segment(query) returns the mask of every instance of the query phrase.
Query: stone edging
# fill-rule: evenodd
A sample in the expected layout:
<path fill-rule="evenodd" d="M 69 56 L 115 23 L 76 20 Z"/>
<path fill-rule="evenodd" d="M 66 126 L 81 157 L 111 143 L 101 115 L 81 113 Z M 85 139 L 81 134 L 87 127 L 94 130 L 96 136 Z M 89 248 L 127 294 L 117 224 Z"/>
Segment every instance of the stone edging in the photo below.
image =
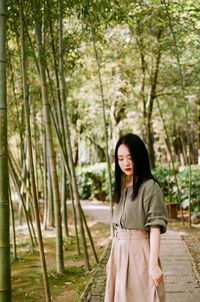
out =
<path fill-rule="evenodd" d="M 191 261 L 193 270 L 197 279 L 197 280 L 200 285 L 200 274 L 197 268 L 197 265 L 195 261 L 194 257 L 191 252 L 188 244 L 186 238 L 185 240 L 185 236 L 181 235 L 182 239 L 183 240 L 187 251 Z"/>

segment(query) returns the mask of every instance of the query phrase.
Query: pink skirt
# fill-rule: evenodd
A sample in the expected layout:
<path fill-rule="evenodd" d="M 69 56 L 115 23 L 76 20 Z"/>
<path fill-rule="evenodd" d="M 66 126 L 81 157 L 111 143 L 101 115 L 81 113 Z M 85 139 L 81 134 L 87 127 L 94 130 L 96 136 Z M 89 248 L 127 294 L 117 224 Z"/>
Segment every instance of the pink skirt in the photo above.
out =
<path fill-rule="evenodd" d="M 152 279 L 149 275 L 148 267 L 150 250 L 149 241 L 149 235 L 147 232 L 140 230 L 130 230 L 118 228 L 115 232 L 115 235 L 113 239 L 109 260 L 106 266 L 107 278 L 104 302 L 165 302 L 165 294 L 163 277 L 159 287 L 156 288 Z"/>

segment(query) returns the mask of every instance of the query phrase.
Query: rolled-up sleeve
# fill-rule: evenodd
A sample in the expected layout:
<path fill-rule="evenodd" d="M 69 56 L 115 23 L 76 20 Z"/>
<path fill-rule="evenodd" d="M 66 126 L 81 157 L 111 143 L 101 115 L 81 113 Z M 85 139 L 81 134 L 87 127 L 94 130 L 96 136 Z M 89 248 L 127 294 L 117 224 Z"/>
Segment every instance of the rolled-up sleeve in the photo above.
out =
<path fill-rule="evenodd" d="M 148 230 L 152 227 L 159 227 L 161 232 L 161 234 L 166 232 L 168 219 L 167 210 L 163 200 L 163 195 L 161 190 L 158 184 L 156 182 L 153 187 L 153 189 L 150 195 L 143 203 L 145 215 L 145 222 L 144 227 Z"/>

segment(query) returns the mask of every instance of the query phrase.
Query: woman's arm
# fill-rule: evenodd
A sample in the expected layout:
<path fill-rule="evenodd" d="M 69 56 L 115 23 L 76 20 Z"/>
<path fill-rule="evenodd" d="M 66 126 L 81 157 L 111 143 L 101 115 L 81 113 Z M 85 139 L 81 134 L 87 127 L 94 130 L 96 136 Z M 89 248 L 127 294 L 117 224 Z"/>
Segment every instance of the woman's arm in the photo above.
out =
<path fill-rule="evenodd" d="M 160 269 L 158 261 L 160 250 L 160 228 L 153 228 L 153 226 L 150 230 L 150 250 L 149 269 L 149 273 L 156 287 L 159 285 L 162 279 L 163 275 L 161 268 Z"/>

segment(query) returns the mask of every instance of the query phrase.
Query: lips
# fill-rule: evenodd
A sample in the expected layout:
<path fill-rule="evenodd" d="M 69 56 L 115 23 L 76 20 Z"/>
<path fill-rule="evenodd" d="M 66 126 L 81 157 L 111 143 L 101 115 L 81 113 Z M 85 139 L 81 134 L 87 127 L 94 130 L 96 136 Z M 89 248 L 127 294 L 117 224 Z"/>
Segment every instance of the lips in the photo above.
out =
<path fill-rule="evenodd" d="M 125 168 L 127 169 L 123 169 L 128 172 L 133 170 L 130 168 Z"/>

